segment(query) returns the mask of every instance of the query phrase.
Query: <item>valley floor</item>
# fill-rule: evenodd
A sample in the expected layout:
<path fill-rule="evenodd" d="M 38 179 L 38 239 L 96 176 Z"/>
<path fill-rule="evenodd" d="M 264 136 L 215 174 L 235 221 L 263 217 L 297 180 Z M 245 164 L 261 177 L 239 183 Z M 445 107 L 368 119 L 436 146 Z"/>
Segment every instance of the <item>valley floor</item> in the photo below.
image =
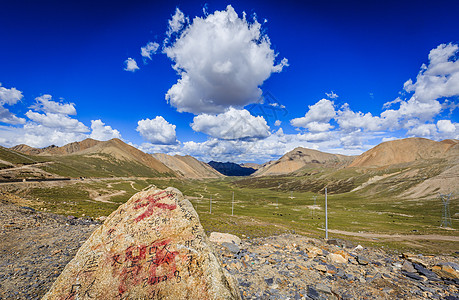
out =
<path fill-rule="evenodd" d="M 229 249 L 215 244 L 224 267 L 237 279 L 243 299 L 413 299 L 428 298 L 435 299 L 459 297 L 458 281 L 438 277 L 429 270 L 438 263 L 448 263 L 458 267 L 459 261 L 458 257 L 444 256 L 400 255 L 392 254 L 383 250 L 369 247 L 355 247 L 351 242 L 340 240 L 324 240 L 301 235 L 284 234 L 273 236 L 254 238 L 245 237 L 239 249 Z M 0 299 L 39 299 L 46 292 L 81 245 L 99 225 L 89 219 L 69 217 L 36 211 L 30 208 L 14 205 L 2 199 L 0 208 Z"/>

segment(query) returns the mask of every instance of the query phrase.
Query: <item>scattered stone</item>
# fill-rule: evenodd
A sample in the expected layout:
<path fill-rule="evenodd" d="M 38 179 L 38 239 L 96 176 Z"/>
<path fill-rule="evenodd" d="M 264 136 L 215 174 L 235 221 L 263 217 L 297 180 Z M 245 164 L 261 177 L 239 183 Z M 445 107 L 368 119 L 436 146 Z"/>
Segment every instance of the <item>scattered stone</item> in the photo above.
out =
<path fill-rule="evenodd" d="M 317 290 L 310 286 L 308 288 L 307 295 L 309 298 L 314 299 L 319 299 L 319 294 Z"/>
<path fill-rule="evenodd" d="M 240 245 L 242 242 L 240 238 L 235 235 L 229 234 L 228 233 L 212 232 L 209 237 L 209 240 L 212 242 L 220 244 L 225 243 L 232 243 L 236 245 Z"/>
<path fill-rule="evenodd" d="M 323 265 L 318 265 L 314 267 L 316 268 L 315 269 L 319 271 L 324 272 L 324 273 L 327 272 L 327 267 Z"/>
<path fill-rule="evenodd" d="M 408 272 L 404 271 L 402 271 L 403 274 L 408 277 L 416 280 L 422 280 L 424 279 L 415 273 Z"/>
<path fill-rule="evenodd" d="M 441 264 L 443 265 L 438 265 L 433 267 L 432 270 L 434 273 L 443 278 L 454 279 L 459 279 L 459 274 L 454 268 L 449 265 L 445 264 Z"/>
<path fill-rule="evenodd" d="M 417 272 L 415 268 L 414 268 L 412 263 L 407 260 L 405 260 L 401 267 L 401 270 L 404 271 L 412 273 L 416 273 Z"/>
<path fill-rule="evenodd" d="M 429 270 L 418 264 L 414 263 L 413 265 L 414 267 L 417 271 L 420 274 L 427 277 L 430 280 L 434 281 L 438 281 L 440 280 L 437 275 L 433 272 Z"/>
<path fill-rule="evenodd" d="M 239 247 L 236 245 L 232 243 L 224 242 L 222 244 L 223 248 L 224 247 L 229 251 L 234 254 L 238 254 L 240 251 Z"/>
<path fill-rule="evenodd" d="M 77 254 L 65 268 L 43 300 L 64 298 L 81 299 L 91 298 L 100 299 L 133 298 L 204 299 L 240 299 L 240 293 L 235 281 L 227 271 L 223 269 L 200 223 L 192 204 L 176 189 L 157 190 L 153 188 L 147 191 L 137 193 L 126 203 L 122 205 L 108 217 L 102 226 L 98 228 L 82 246 Z"/>
<path fill-rule="evenodd" d="M 335 263 L 342 264 L 347 263 L 348 260 L 342 256 L 343 255 L 333 253 L 329 253 L 327 256 L 327 258 L 330 262 Z"/>
<path fill-rule="evenodd" d="M 352 253 L 353 252 L 359 251 L 364 249 L 361 245 L 357 245 L 356 247 L 352 249 Z"/>
<path fill-rule="evenodd" d="M 338 240 L 334 239 L 329 239 L 328 241 L 327 239 L 327 244 L 331 245 L 335 245 L 337 246 L 339 245 Z"/>
<path fill-rule="evenodd" d="M 330 287 L 327 286 L 321 283 L 320 283 L 316 285 L 315 288 L 318 292 L 329 294 L 332 294 L 332 292 L 330 288 Z"/>
<path fill-rule="evenodd" d="M 356 257 L 357 262 L 361 265 L 368 265 L 370 261 L 364 256 L 362 255 L 360 255 Z"/>

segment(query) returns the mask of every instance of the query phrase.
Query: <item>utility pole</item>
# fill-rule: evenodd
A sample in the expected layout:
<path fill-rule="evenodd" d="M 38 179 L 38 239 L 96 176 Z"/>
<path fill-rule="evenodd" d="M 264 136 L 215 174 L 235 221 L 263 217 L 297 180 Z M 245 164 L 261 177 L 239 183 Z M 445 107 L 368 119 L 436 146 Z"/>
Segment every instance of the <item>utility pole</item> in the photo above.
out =
<path fill-rule="evenodd" d="M 326 237 L 324 238 L 328 239 L 328 215 L 327 198 L 327 189 L 325 186 L 325 223 Z"/>
<path fill-rule="evenodd" d="M 313 196 L 314 204 L 311 210 L 312 220 L 314 217 L 314 211 L 316 207 L 316 200 L 317 196 Z"/>
<path fill-rule="evenodd" d="M 212 196 L 210 196 L 210 215 L 212 212 Z"/>
<path fill-rule="evenodd" d="M 452 193 L 448 194 L 440 194 L 440 197 L 442 201 L 443 205 L 442 222 L 440 226 L 443 227 L 451 227 L 452 225 L 451 216 L 449 206 L 450 201 L 452 194 Z"/>
<path fill-rule="evenodd" d="M 232 215 L 233 217 L 234 207 L 234 190 L 232 193 Z"/>

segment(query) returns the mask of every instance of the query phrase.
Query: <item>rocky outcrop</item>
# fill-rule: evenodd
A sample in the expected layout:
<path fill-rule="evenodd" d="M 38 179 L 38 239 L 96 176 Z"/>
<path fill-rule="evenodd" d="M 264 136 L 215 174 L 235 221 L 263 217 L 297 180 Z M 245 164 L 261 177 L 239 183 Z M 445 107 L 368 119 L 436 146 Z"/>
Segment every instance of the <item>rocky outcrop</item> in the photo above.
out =
<path fill-rule="evenodd" d="M 235 281 L 221 265 L 203 230 L 198 217 L 191 204 L 177 189 L 169 188 L 165 190 L 151 189 L 145 192 L 139 192 L 109 216 L 102 226 L 98 228 L 82 246 L 73 260 L 69 263 L 43 299 L 241 299 Z"/>

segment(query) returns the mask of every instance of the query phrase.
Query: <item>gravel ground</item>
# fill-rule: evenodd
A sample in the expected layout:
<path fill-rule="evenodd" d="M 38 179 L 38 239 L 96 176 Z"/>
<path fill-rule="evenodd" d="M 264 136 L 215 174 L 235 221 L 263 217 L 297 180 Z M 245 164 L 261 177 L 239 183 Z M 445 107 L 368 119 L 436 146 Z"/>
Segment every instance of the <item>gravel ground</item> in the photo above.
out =
<path fill-rule="evenodd" d="M 81 245 L 99 225 L 91 220 L 79 219 L 47 213 L 37 212 L 30 208 L 17 206 L 0 201 L 0 299 L 39 299 L 43 296 L 66 265 L 73 257 Z"/>
<path fill-rule="evenodd" d="M 243 299 L 459 299 L 459 280 L 438 276 L 430 271 L 436 266 L 447 263 L 458 269 L 459 261 L 457 257 L 390 254 L 380 249 L 358 247 L 344 240 L 324 240 L 314 239 L 299 235 L 288 234 L 272 237 L 252 239 L 246 237 L 241 245 L 215 245 L 217 251 L 221 256 L 222 265 L 237 279 Z M 27 207 L 20 207 L 0 200 L 0 299 L 40 299 L 47 291 L 69 261 L 73 258 L 80 246 L 98 226 L 98 223 L 88 219 L 79 219 L 47 213 L 39 212 Z"/>

